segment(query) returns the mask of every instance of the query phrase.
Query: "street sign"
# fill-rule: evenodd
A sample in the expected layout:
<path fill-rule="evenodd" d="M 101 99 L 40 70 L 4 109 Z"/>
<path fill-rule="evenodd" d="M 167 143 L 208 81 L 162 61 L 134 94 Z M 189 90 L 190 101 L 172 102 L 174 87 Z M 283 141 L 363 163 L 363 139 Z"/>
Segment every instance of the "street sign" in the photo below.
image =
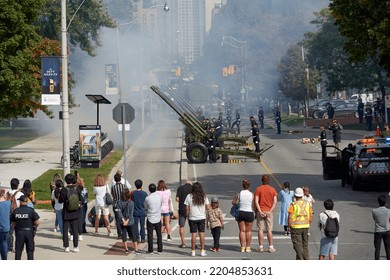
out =
<path fill-rule="evenodd" d="M 113 120 L 117 122 L 119 124 L 129 124 L 133 121 L 135 117 L 135 113 L 134 109 L 130 104 L 126 103 L 120 103 L 114 107 L 113 110 Z"/>

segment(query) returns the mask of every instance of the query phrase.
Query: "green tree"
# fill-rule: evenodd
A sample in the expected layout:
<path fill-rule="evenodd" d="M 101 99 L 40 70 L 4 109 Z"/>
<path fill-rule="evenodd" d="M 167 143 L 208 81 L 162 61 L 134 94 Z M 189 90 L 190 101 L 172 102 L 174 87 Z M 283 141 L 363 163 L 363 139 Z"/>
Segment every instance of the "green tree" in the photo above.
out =
<path fill-rule="evenodd" d="M 361 62 L 351 63 L 348 59 L 348 55 L 344 48 L 347 39 L 339 33 L 333 17 L 328 9 L 323 9 L 318 13 L 314 13 L 316 17 L 311 23 L 317 27 L 317 31 L 305 33 L 305 44 L 309 50 L 308 57 L 311 65 L 315 65 L 325 77 L 326 87 L 327 91 L 331 92 L 341 91 L 350 88 L 354 88 L 360 90 L 365 89 L 374 90 L 379 84 L 377 72 L 382 70 L 372 59 L 367 59 Z"/>
<path fill-rule="evenodd" d="M 388 76 L 390 72 L 390 0 L 332 0 L 329 7 L 341 34 L 347 38 L 345 45 L 350 61 L 355 62 L 361 62 L 370 57 L 376 64 L 382 66 L 387 72 Z M 383 71 L 377 71 L 380 89 L 384 98 L 385 93 L 385 85 L 383 81 Z"/>
<path fill-rule="evenodd" d="M 36 33 L 36 29 L 33 24 L 37 18 L 41 7 L 44 1 L 42 0 L 31 1 L 27 0 L 14 1 L 10 0 L 0 0 L 0 105 L 0 120 L 12 117 L 23 116 L 33 116 L 38 109 L 46 111 L 40 104 L 40 93 L 37 89 L 37 84 L 39 81 L 38 63 L 33 64 L 33 61 L 42 50 L 38 51 L 41 41 L 41 37 Z M 44 47 L 49 51 L 51 43 Z"/>
<path fill-rule="evenodd" d="M 115 24 L 109 15 L 105 6 L 104 1 L 100 0 L 67 0 L 67 21 L 69 37 L 68 38 L 71 48 L 79 47 L 81 50 L 86 51 L 89 55 L 94 56 L 95 54 L 95 49 L 101 45 L 100 37 L 102 27 L 115 27 Z M 55 0 L 46 0 L 44 5 L 41 10 L 40 16 L 35 23 L 39 28 L 38 31 L 41 36 L 54 40 L 60 40 L 61 36 L 61 1 Z"/>

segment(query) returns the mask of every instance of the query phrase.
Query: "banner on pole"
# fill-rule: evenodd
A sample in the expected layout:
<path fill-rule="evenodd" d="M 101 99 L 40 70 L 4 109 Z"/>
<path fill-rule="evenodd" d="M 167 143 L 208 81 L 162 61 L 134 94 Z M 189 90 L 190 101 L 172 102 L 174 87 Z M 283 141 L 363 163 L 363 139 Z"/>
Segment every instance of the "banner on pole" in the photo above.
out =
<path fill-rule="evenodd" d="M 117 71 L 117 65 L 115 64 L 107 64 L 105 65 L 106 85 L 106 93 L 107 95 L 114 94 L 118 94 L 118 81 L 117 76 L 118 78 Z"/>
<path fill-rule="evenodd" d="M 41 105 L 61 105 L 60 86 L 60 57 L 41 57 L 41 62 L 42 84 L 42 92 Z"/>

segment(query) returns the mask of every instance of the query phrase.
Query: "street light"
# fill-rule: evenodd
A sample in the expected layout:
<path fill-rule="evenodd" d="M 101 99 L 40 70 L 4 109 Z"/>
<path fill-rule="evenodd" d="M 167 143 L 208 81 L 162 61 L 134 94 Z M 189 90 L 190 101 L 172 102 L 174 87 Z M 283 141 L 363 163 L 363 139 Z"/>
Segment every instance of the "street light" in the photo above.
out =
<path fill-rule="evenodd" d="M 241 87 L 242 101 L 248 101 L 248 93 L 246 87 L 246 76 L 247 56 L 247 41 L 242 41 L 230 36 L 223 35 L 221 45 L 222 46 L 225 44 L 232 46 L 232 47 L 241 49 L 242 61 L 242 68 L 241 83 Z"/>
<path fill-rule="evenodd" d="M 121 23 L 117 23 L 116 28 L 116 45 L 117 57 L 118 79 L 119 99 L 119 103 L 123 102 L 123 98 L 121 85 L 120 70 L 120 60 L 119 56 L 120 56 L 119 52 L 120 48 L 119 35 L 119 27 L 122 26 L 130 26 L 136 22 L 140 19 L 149 11 L 156 8 L 162 7 L 164 12 L 168 12 L 169 11 L 169 7 L 166 1 L 164 5 L 157 4 L 146 9 L 145 9 L 141 15 L 129 22 Z M 144 130 L 144 101 L 143 82 L 144 82 L 142 77 L 141 86 L 141 122 L 142 130 Z M 141 49 L 142 53 L 141 58 L 143 57 L 143 50 Z M 141 61 L 141 65 L 143 65 L 143 61 Z M 141 76 L 143 77 L 143 73 L 141 73 L 142 75 Z"/>

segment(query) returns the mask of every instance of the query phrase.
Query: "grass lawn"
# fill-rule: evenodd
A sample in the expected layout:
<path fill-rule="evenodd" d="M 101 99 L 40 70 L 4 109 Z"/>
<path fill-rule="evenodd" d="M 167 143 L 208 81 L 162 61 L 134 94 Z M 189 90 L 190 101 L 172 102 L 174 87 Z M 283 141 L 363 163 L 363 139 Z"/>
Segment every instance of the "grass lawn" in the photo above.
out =
<path fill-rule="evenodd" d="M 291 126 L 296 126 L 303 125 L 304 117 L 302 116 L 298 117 L 297 115 L 293 115 L 287 116 L 289 115 L 283 115 L 282 118 L 282 122 L 284 125 Z"/>
<path fill-rule="evenodd" d="M 93 183 L 95 176 L 99 173 L 103 175 L 106 180 L 110 182 L 114 178 L 107 178 L 112 169 L 118 162 L 122 157 L 123 154 L 122 151 L 112 151 L 104 160 L 103 164 L 98 168 L 81 168 L 77 169 L 80 176 L 84 179 L 85 185 L 88 188 L 89 200 L 94 199 L 93 190 Z M 43 174 L 32 182 L 33 190 L 35 191 L 37 200 L 50 200 L 51 196 L 49 186 L 55 173 L 63 174 L 63 169 L 50 169 Z M 36 207 L 38 209 L 51 209 L 51 204 L 37 204 Z"/>
<path fill-rule="evenodd" d="M 7 127 L 0 127 L 0 150 L 4 149 L 8 149 L 18 145 L 29 141 L 34 139 L 39 136 L 35 128 L 26 128 L 25 127 L 12 129 L 13 128 Z"/>

